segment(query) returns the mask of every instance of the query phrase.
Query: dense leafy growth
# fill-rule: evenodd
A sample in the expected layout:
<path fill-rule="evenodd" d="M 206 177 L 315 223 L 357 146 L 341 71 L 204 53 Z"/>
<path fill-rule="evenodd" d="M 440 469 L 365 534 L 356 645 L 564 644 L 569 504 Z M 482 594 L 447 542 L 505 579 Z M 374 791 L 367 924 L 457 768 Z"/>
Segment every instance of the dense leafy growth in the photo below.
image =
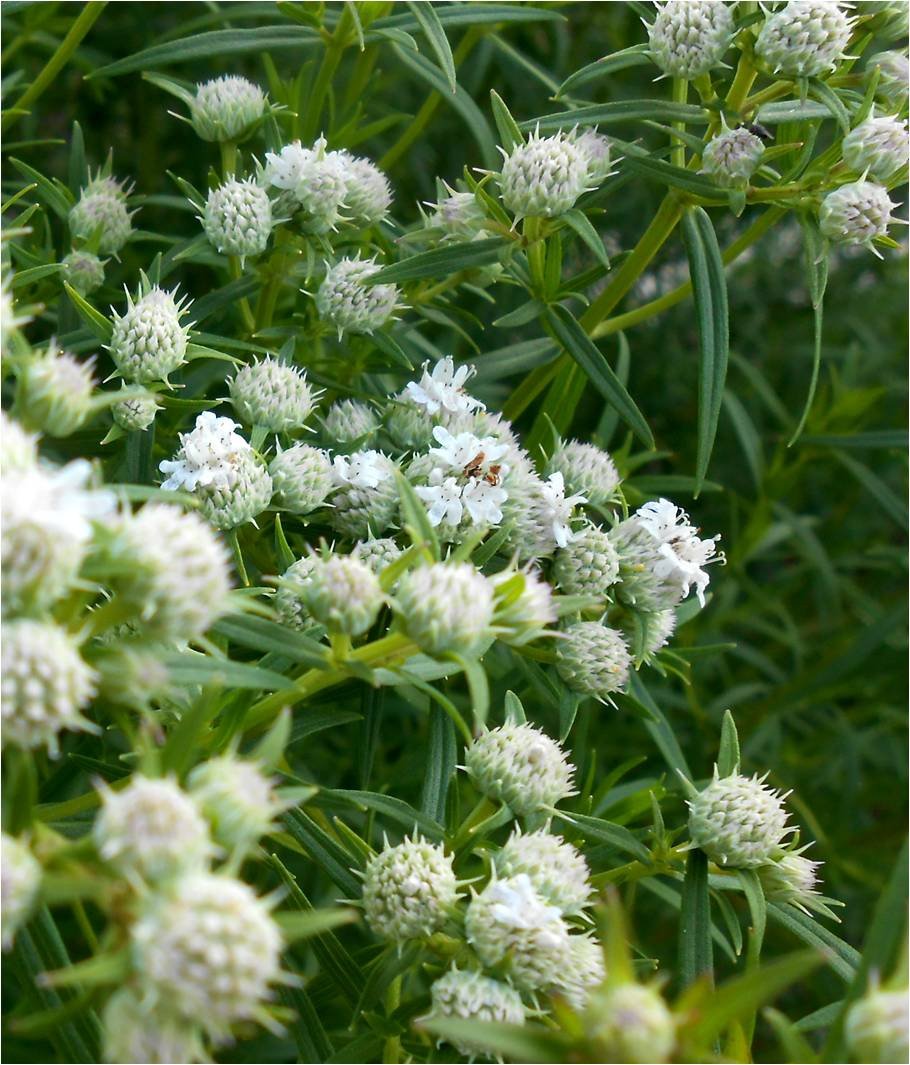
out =
<path fill-rule="evenodd" d="M 4 2 L 2 384 L 3 1057 L 8 1061 L 718 1061 L 906 1061 L 905 334 L 906 245 L 895 212 L 907 179 L 907 6 L 901 2 L 431 3 L 37 4 Z"/>

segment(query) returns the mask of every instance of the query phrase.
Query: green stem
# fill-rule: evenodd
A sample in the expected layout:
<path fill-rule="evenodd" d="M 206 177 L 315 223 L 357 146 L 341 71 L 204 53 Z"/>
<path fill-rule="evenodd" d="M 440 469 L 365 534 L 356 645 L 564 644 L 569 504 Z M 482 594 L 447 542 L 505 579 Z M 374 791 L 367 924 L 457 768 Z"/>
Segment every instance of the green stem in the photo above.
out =
<path fill-rule="evenodd" d="M 440 93 L 433 92 L 426 100 L 412 121 L 396 142 L 380 159 L 377 165 L 383 170 L 387 170 L 399 160 L 421 134 L 432 118 L 441 101 Z M 478 27 L 471 27 L 453 53 L 453 58 L 456 69 L 483 36 L 483 30 Z"/>
<path fill-rule="evenodd" d="M 226 180 L 236 175 L 238 155 L 238 149 L 236 141 L 221 141 L 219 144 L 221 159 L 222 177 Z"/>
<path fill-rule="evenodd" d="M 743 101 L 740 112 L 743 117 L 750 117 L 765 103 L 778 99 L 791 93 L 795 86 L 793 82 L 777 82 Z"/>
<path fill-rule="evenodd" d="M 324 102 L 334 76 L 343 54 L 349 43 L 351 15 L 346 5 L 334 32 L 327 42 L 327 46 L 309 96 L 304 114 L 301 121 L 301 138 L 306 144 L 314 140 L 320 127 Z"/>
<path fill-rule="evenodd" d="M 676 227 L 682 215 L 683 204 L 671 191 L 665 197 L 648 227 L 636 246 L 621 266 L 612 275 L 610 283 L 591 304 L 579 320 L 579 324 L 593 337 L 597 326 L 613 309 L 629 291 Z M 570 355 L 564 353 L 554 364 L 554 378 L 527 438 L 527 447 L 532 454 L 549 437 L 553 411 L 559 411 L 558 429 L 561 433 L 567 431 L 584 391 L 585 378 Z"/>
<path fill-rule="evenodd" d="M 522 231 L 527 250 L 527 254 L 534 293 L 538 298 L 544 298 L 545 290 L 546 245 L 542 236 L 542 220 L 535 217 L 526 217 L 522 224 Z"/>
<path fill-rule="evenodd" d="M 18 109 L 27 110 L 52 82 L 68 61 L 100 15 L 106 4 L 106 0 L 96 0 L 85 6 L 56 50 L 32 83 L 14 105 L 16 111 L 4 115 L 0 124 L 0 130 L 4 131 L 19 118 Z"/>
<path fill-rule="evenodd" d="M 251 335 L 255 332 L 256 326 L 255 317 L 245 296 L 239 302 L 239 307 L 244 326 Z M 228 263 L 229 273 L 232 280 L 239 280 L 243 272 L 238 256 L 228 256 Z"/>
<path fill-rule="evenodd" d="M 674 78 L 672 82 L 672 98 L 674 103 L 686 104 L 688 99 L 688 79 Z M 681 168 L 685 167 L 685 142 L 672 136 L 671 141 L 671 162 Z M 684 131 L 685 123 L 673 122 L 672 128 Z"/>
<path fill-rule="evenodd" d="M 265 697 L 250 708 L 243 723 L 245 732 L 259 728 L 272 719 L 285 707 L 292 707 L 312 695 L 350 679 L 352 673 L 344 666 L 333 668 L 316 668 L 308 670 L 297 679 L 293 691 L 279 691 Z M 348 662 L 373 668 L 401 663 L 418 651 L 416 643 L 402 633 L 392 633 L 354 650 L 348 657 Z"/>
<path fill-rule="evenodd" d="M 650 224 L 634 249 L 612 276 L 610 283 L 591 304 L 580 320 L 580 324 L 591 334 L 595 326 L 606 317 L 629 291 L 674 230 L 682 215 L 683 206 L 674 193 L 667 193 Z"/>
<path fill-rule="evenodd" d="M 387 1017 L 391 1017 L 398 1008 L 401 1002 L 401 995 L 402 977 L 400 973 L 390 983 L 385 996 L 385 1009 Z M 384 1042 L 383 1055 L 383 1065 L 397 1065 L 400 1059 L 401 1047 L 401 1040 L 399 1036 L 388 1036 Z"/>
<path fill-rule="evenodd" d="M 692 287 L 691 282 L 686 282 L 670 292 L 633 310 L 601 322 L 591 333 L 592 339 L 597 339 L 629 328 L 655 316 L 683 301 L 691 295 Z M 725 264 L 731 263 L 760 238 L 787 213 L 783 208 L 773 207 L 767 210 L 735 241 L 723 252 L 723 260 Z"/>
<path fill-rule="evenodd" d="M 249 587 L 250 583 L 239 542 L 238 532 L 236 528 L 230 530 L 228 537 L 235 561 L 236 566 L 241 582 L 244 587 Z"/>
<path fill-rule="evenodd" d="M 727 108 L 738 113 L 742 110 L 745 101 L 758 73 L 749 55 L 743 52 L 740 57 L 736 73 L 727 95 L 725 103 Z"/>
<path fill-rule="evenodd" d="M 482 824 L 497 811 L 498 807 L 492 800 L 484 796 L 478 802 L 461 824 L 450 847 L 453 852 L 462 849 L 470 840 L 477 827 Z"/>

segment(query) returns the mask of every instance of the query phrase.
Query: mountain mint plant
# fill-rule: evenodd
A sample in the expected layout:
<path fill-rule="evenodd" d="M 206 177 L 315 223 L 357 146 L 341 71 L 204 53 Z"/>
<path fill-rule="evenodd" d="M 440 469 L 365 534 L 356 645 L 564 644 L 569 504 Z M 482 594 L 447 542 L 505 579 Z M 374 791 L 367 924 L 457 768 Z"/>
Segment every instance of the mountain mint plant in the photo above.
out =
<path fill-rule="evenodd" d="M 902 434 L 885 420 L 898 387 L 884 369 L 897 330 L 880 305 L 902 257 L 899 191 L 907 182 L 906 17 L 891 3 L 681 1 L 580 5 L 331 2 L 320 4 L 6 5 L 2 274 L 2 909 L 7 1060 L 144 1062 L 273 1061 L 892 1061 L 906 1058 L 905 882 L 883 869 L 899 847 L 880 782 L 897 778 L 893 673 L 901 610 L 881 610 L 903 555 L 888 525 L 904 523 L 894 470 Z"/>

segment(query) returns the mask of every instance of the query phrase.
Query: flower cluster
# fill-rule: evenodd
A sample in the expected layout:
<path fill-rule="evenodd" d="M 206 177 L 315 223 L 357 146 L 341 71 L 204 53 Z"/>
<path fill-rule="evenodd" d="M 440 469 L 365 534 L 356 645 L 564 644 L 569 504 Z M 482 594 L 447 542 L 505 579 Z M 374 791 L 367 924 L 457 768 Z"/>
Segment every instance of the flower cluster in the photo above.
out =
<path fill-rule="evenodd" d="M 362 904 L 366 919 L 374 934 L 398 944 L 414 940 L 427 941 L 435 935 L 462 937 L 468 952 L 459 954 L 470 966 L 454 965 L 435 979 L 431 988 L 432 1008 L 425 1020 L 501 1020 L 520 1025 L 532 1008 L 541 1009 L 550 999 L 562 999 L 580 1011 L 606 975 L 602 949 L 586 924 L 593 895 L 588 864 L 573 844 L 545 827 L 525 833 L 517 826 L 503 845 L 490 853 L 489 874 L 482 889 L 474 886 L 466 898 L 456 872 L 460 860 L 445 847 L 415 837 L 393 847 L 389 843 L 365 866 Z M 467 770 L 476 788 L 490 798 L 509 801 L 508 817 L 533 815 L 571 793 L 571 770 L 559 745 L 544 734 L 528 726 L 507 724 L 482 735 L 467 751 Z"/>

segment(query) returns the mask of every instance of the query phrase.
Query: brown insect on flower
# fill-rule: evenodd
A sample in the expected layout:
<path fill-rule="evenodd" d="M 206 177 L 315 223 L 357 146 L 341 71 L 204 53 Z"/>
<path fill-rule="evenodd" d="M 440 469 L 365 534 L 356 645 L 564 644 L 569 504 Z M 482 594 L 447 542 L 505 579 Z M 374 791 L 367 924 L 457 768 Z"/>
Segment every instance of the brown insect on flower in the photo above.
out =
<path fill-rule="evenodd" d="M 485 458 L 485 452 L 479 452 L 473 459 L 468 462 L 464 468 L 463 473 L 465 477 L 473 478 L 477 478 L 483 475 L 483 465 Z"/>
<path fill-rule="evenodd" d="M 493 464 L 484 476 L 484 481 L 492 486 L 499 486 L 501 479 L 500 475 L 501 469 L 501 464 Z"/>

